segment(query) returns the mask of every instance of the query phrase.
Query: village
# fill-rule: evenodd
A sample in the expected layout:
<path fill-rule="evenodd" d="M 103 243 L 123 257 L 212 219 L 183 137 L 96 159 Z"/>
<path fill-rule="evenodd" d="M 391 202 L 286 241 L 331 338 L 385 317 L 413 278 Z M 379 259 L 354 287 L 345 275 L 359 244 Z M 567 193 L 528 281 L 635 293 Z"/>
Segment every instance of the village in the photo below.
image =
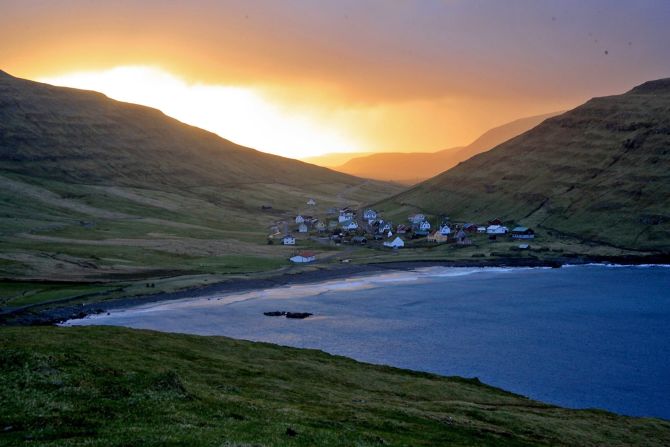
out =
<path fill-rule="evenodd" d="M 448 217 L 432 218 L 421 213 L 409 215 L 406 221 L 397 224 L 383 218 L 382 213 L 370 208 L 359 210 L 349 207 L 342 208 L 329 208 L 319 217 L 304 213 L 300 213 L 285 220 L 275 222 L 270 228 L 268 244 L 277 244 L 297 247 L 289 261 L 298 264 L 317 262 L 317 253 L 310 250 L 301 250 L 300 246 L 309 242 L 327 246 L 364 246 L 375 249 L 393 251 L 418 247 L 435 246 L 443 244 L 454 244 L 458 246 L 471 246 L 478 240 L 493 242 L 500 240 L 515 240 L 519 243 L 514 246 L 514 250 L 530 250 L 530 241 L 536 237 L 534 229 L 516 225 L 510 230 L 500 219 L 495 218 L 485 223 L 463 222 L 451 222 Z M 316 201 L 311 198 L 306 202 L 307 209 L 316 209 Z"/>

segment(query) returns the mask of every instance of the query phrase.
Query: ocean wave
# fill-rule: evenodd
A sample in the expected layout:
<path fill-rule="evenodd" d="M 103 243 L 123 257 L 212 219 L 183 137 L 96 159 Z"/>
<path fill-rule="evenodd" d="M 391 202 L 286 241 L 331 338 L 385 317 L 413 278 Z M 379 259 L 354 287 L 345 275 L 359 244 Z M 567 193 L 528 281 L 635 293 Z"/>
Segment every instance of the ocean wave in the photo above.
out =
<path fill-rule="evenodd" d="M 601 263 L 585 263 L 583 264 L 565 264 L 560 267 L 563 268 L 589 267 L 620 268 L 670 268 L 670 264 L 623 264 Z"/>

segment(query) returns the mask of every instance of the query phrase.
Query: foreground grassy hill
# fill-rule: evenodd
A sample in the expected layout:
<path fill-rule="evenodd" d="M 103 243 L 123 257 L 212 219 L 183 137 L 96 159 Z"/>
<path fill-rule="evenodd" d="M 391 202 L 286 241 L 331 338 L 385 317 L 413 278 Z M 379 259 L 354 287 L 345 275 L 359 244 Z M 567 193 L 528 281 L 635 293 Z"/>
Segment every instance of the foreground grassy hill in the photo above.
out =
<path fill-rule="evenodd" d="M 334 169 L 349 174 L 373 179 L 410 184 L 425 180 L 453 167 L 459 163 L 488 150 L 536 126 L 546 119 L 556 115 L 556 113 L 523 118 L 492 129 L 486 132 L 469 145 L 462 147 L 452 148 L 430 153 L 421 152 L 409 153 L 380 153 L 363 156 L 355 157 L 340 165 L 332 167 Z"/>
<path fill-rule="evenodd" d="M 657 446 L 670 444 L 670 423 L 661 420 L 630 418 L 594 410 L 568 410 L 533 401 L 471 380 L 442 377 L 381 366 L 368 365 L 318 352 L 222 338 L 169 334 L 110 327 L 44 328 L 0 328 L 3 349 L 0 353 L 0 423 L 0 445 L 55 445 L 120 446 L 124 445 L 299 446 L 377 446 L 381 445 L 524 446 L 558 445 L 571 446 Z"/>
<path fill-rule="evenodd" d="M 538 228 L 546 234 L 568 235 L 588 242 L 632 249 L 669 253 L 670 246 L 670 78 L 645 83 L 624 94 L 593 99 L 571 111 L 548 120 L 531 130 L 467 161 L 378 205 L 381 209 L 399 216 L 420 209 L 435 215 L 447 215 L 456 220 L 482 222 L 498 217 L 510 223 L 519 223 Z"/>
<path fill-rule="evenodd" d="M 101 282 L 186 275 L 215 275 L 275 269 L 286 264 L 291 249 L 265 245 L 270 225 L 304 211 L 307 198 L 314 197 L 319 205 L 309 211 L 316 214 L 332 206 L 354 205 L 380 199 L 400 190 L 397 186 L 357 178 L 320 167 L 238 146 L 213 134 L 176 121 L 153 109 L 111 100 L 98 93 L 55 87 L 16 78 L 0 71 L 0 278 L 31 281 Z M 8 298 L 0 288 L 0 298 Z"/>

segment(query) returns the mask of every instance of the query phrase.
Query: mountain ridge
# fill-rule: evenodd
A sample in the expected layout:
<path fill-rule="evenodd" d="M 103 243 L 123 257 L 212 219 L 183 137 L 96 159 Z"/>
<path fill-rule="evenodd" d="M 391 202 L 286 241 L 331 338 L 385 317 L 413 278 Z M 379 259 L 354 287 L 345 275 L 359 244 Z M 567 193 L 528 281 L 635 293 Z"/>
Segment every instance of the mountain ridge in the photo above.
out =
<path fill-rule="evenodd" d="M 590 99 L 584 104 L 561 115 L 548 119 L 533 129 L 486 152 L 479 154 L 451 169 L 383 202 L 380 207 L 397 211 L 414 207 L 435 214 L 446 214 L 453 218 L 485 222 L 497 217 L 512 223 L 520 223 L 541 228 L 550 233 L 572 235 L 584 240 L 630 249 L 670 252 L 670 176 L 666 167 L 670 164 L 670 79 L 661 79 L 640 85 L 622 94 Z"/>
<path fill-rule="evenodd" d="M 220 163 L 223 153 L 231 158 L 226 165 L 234 161 L 252 163 L 274 175 L 273 180 L 286 180 L 291 171 L 303 169 L 341 181 L 353 181 L 339 173 L 298 161 L 270 154 L 238 145 L 215 134 L 183 123 L 168 116 L 159 110 L 139 105 L 111 100 L 101 93 L 53 86 L 8 76 L 0 86 L 0 109 L 4 129 L 12 125 L 10 120 L 22 113 L 24 120 L 20 128 L 0 134 L 0 147 L 3 151 L 2 168 L 26 174 L 25 167 L 12 166 L 8 161 L 28 161 L 32 158 L 43 162 L 56 157 L 73 162 L 87 155 L 75 148 L 96 149 L 93 144 L 114 152 L 117 157 L 108 157 L 107 162 L 112 162 L 132 149 L 131 144 L 142 138 L 160 140 L 161 146 L 152 147 L 163 156 L 174 158 L 176 152 L 185 153 L 193 157 L 204 151 L 209 158 L 205 160 L 198 159 L 190 161 L 199 163 L 200 174 L 211 170 L 210 163 Z M 238 168 L 228 173 L 238 182 L 252 179 L 267 180 L 267 175 L 260 175 L 257 168 L 241 176 Z M 136 127 L 136 133 L 125 138 L 136 140 L 132 142 L 125 141 L 120 123 L 125 125 L 131 123 Z M 82 173 L 77 170 L 60 166 L 57 177 L 66 173 L 75 178 Z M 72 120 L 88 118 L 81 133 L 74 132 Z M 63 126 L 58 131 L 61 135 L 47 132 L 50 122 Z M 78 117 L 68 112 L 75 109 L 83 110 L 91 116 Z M 27 147 L 26 142 L 41 145 L 38 149 Z M 67 140 L 67 146 L 61 145 L 57 137 Z M 58 115 L 65 115 L 65 119 L 58 122 Z M 113 144 L 106 144 L 107 139 L 116 140 Z M 30 105 L 29 101 L 39 104 L 38 108 Z M 133 151 L 132 156 L 143 155 L 137 151 Z M 87 177 L 88 181 L 95 181 L 95 177 Z M 131 169 L 132 165 L 125 164 L 124 168 Z M 168 132 L 169 138 L 161 133 Z M 53 169 L 49 175 L 54 175 Z"/>
<path fill-rule="evenodd" d="M 355 157 L 340 166 L 334 166 L 333 169 L 353 175 L 362 176 L 387 181 L 394 181 L 405 184 L 411 184 L 434 176 L 479 153 L 490 149 L 503 142 L 528 130 L 550 117 L 556 116 L 559 112 L 521 118 L 488 130 L 468 145 L 445 149 L 434 152 L 385 152 L 372 154 L 361 157 Z"/>

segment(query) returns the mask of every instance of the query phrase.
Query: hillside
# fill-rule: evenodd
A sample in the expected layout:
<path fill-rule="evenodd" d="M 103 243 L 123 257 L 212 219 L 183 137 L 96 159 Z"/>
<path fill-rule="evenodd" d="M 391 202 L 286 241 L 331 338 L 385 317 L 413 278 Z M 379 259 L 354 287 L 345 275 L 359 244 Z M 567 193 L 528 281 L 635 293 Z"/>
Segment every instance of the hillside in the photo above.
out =
<path fill-rule="evenodd" d="M 379 445 L 524 446 L 557 445 L 657 446 L 670 444 L 670 422 L 624 417 L 597 410 L 570 410 L 548 405 L 481 384 L 478 380 L 439 377 L 435 375 L 366 364 L 320 352 L 223 338 L 170 334 L 109 327 L 63 328 L 5 328 L 0 328 L 4 348 L 0 352 L 0 417 L 3 429 L 0 445 L 56 445 L 119 446 L 123 445 L 274 446 L 375 446 Z"/>
<path fill-rule="evenodd" d="M 289 251 L 283 247 L 266 247 L 268 226 L 304 209 L 307 198 L 314 197 L 319 205 L 311 211 L 317 212 L 333 206 L 354 205 L 379 199 L 401 190 L 394 185 L 357 178 L 320 167 L 242 147 L 203 130 L 183 124 L 153 109 L 111 100 L 98 93 L 50 86 L 16 78 L 0 71 L 0 278 L 72 281 L 94 281 L 189 274 L 219 274 L 272 269 L 285 264 Z"/>
<path fill-rule="evenodd" d="M 533 129 L 463 163 L 380 204 L 380 208 L 402 215 L 417 208 L 436 215 L 445 214 L 456 220 L 484 222 L 497 217 L 509 223 L 519 223 L 538 228 L 546 233 L 570 235 L 586 241 L 640 250 L 670 251 L 670 109 L 670 78 L 645 83 L 624 94 L 593 99 L 571 111 L 545 121 Z"/>
<path fill-rule="evenodd" d="M 409 153 L 379 153 L 352 158 L 339 166 L 332 166 L 336 170 L 353 175 L 387 181 L 393 181 L 405 184 L 413 184 L 434 176 L 479 153 L 484 152 L 536 126 L 546 119 L 556 115 L 555 113 L 519 119 L 492 129 L 486 132 L 469 145 L 462 147 L 452 148 L 430 153 L 423 152 Z"/>

